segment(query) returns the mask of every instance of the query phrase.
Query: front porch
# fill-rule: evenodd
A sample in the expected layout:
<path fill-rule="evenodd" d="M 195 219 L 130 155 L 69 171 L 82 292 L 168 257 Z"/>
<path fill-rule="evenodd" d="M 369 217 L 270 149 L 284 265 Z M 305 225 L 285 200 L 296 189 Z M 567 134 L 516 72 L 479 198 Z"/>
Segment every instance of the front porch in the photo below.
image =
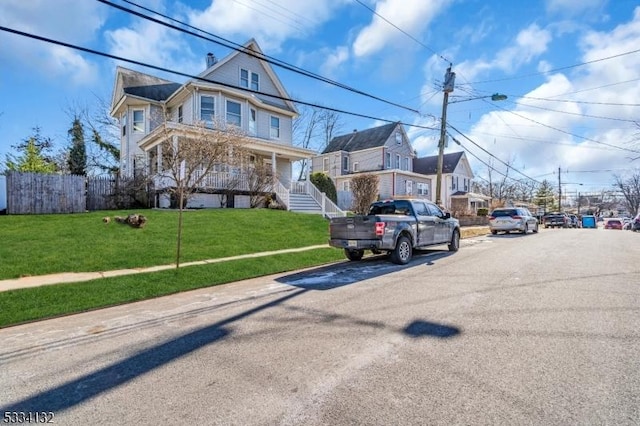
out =
<path fill-rule="evenodd" d="M 309 181 L 290 181 L 282 182 L 275 176 L 269 176 L 267 181 L 261 182 L 250 172 L 213 172 L 203 176 L 197 176 L 199 182 L 186 207 L 191 208 L 245 208 L 268 207 L 264 201 L 271 200 L 276 201 L 280 208 L 295 212 L 321 214 L 326 217 L 346 216 L 345 212 L 340 209 L 323 193 Z M 168 208 L 177 206 L 177 202 L 170 197 L 175 186 L 172 177 L 158 173 L 153 180 L 155 207 Z"/>

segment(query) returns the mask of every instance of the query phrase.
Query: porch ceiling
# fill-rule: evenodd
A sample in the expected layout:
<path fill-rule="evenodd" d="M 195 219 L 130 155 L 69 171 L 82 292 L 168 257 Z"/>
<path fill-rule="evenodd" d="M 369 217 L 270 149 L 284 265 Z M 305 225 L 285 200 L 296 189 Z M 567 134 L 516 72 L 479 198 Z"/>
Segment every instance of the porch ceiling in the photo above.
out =
<path fill-rule="evenodd" d="M 286 159 L 290 161 L 297 161 L 307 159 L 317 155 L 315 151 L 256 138 L 248 137 L 248 141 L 245 145 L 246 148 L 257 154 L 270 157 L 274 152 L 277 158 Z M 200 129 L 194 129 L 193 126 L 176 123 L 167 123 L 166 126 L 160 126 L 144 138 L 140 140 L 138 144 L 141 149 L 146 152 L 170 138 L 174 136 L 195 137 Z M 213 132 L 217 130 L 206 130 Z"/>

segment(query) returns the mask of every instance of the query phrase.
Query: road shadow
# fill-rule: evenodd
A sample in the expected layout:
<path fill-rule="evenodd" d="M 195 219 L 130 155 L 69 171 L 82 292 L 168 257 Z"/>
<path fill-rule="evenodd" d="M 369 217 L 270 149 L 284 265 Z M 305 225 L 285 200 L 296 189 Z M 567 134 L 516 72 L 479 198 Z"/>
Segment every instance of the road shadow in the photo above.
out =
<path fill-rule="evenodd" d="M 388 256 L 382 255 L 377 255 L 366 257 L 359 261 L 346 261 L 286 275 L 275 279 L 280 283 L 304 289 L 321 290 L 330 290 L 373 278 L 393 273 L 403 269 L 424 265 L 431 266 L 437 261 L 453 254 L 447 250 L 440 250 L 430 249 L 428 250 L 416 250 L 412 259 L 407 265 L 398 265 L 389 261 Z"/>
<path fill-rule="evenodd" d="M 261 311 L 281 304 L 308 291 L 301 289 L 278 299 L 205 327 L 200 328 L 179 337 L 149 348 L 125 359 L 73 380 L 13 403 L 0 407 L 1 412 L 52 412 L 57 413 L 87 401 L 128 382 L 157 368 L 177 360 L 203 347 L 229 337 L 231 333 L 225 327 L 230 324 Z"/>
<path fill-rule="evenodd" d="M 453 326 L 426 321 L 417 320 L 412 322 L 408 326 L 404 328 L 403 332 L 409 336 L 416 338 L 425 337 L 448 338 L 454 337 L 460 334 L 460 329 Z"/>

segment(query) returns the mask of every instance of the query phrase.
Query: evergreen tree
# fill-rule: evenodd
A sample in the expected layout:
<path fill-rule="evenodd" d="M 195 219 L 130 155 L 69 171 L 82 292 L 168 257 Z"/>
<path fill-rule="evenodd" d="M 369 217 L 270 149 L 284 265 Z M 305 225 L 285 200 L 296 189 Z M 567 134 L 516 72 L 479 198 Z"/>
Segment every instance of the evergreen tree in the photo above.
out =
<path fill-rule="evenodd" d="M 534 199 L 534 203 L 543 208 L 545 212 L 549 211 L 554 210 L 555 206 L 554 202 L 555 194 L 555 190 L 548 180 L 544 180 L 539 187 L 536 192 Z"/>
<path fill-rule="evenodd" d="M 68 132 L 71 138 L 71 145 L 69 149 L 68 160 L 68 166 L 70 174 L 82 175 L 86 175 L 87 169 L 87 159 L 83 125 L 77 115 L 74 119 L 72 127 Z"/>
<path fill-rule="evenodd" d="M 10 171 L 28 172 L 41 173 L 54 173 L 57 169 L 55 163 L 47 159 L 42 153 L 41 145 L 39 145 L 36 137 L 32 136 L 22 144 L 23 148 L 23 156 L 14 157 L 7 154 L 6 163 L 6 168 Z"/>

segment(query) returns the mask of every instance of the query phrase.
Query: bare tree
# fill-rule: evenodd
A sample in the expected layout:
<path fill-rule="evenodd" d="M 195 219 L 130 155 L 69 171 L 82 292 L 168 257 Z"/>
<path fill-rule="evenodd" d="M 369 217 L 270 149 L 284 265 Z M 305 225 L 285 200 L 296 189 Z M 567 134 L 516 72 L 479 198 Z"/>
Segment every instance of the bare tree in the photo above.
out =
<path fill-rule="evenodd" d="M 324 110 L 320 115 L 320 124 L 322 135 L 322 143 L 319 150 L 324 150 L 332 139 L 340 132 L 343 126 L 341 119 L 341 115 L 334 111 L 328 110 Z"/>
<path fill-rule="evenodd" d="M 160 125 L 164 127 L 165 142 L 161 145 L 163 166 L 161 175 L 170 182 L 166 189 L 176 199 L 179 211 L 176 258 L 176 268 L 179 268 L 183 218 L 183 211 L 188 201 L 196 191 L 204 186 L 206 180 L 217 167 L 232 167 L 240 156 L 236 154 L 242 152 L 246 140 L 244 134 L 237 127 L 214 123 L 216 130 L 207 128 L 203 125 L 194 126 L 188 134 L 182 131 L 177 131 L 166 122 Z"/>
<path fill-rule="evenodd" d="M 355 214 L 366 214 L 370 206 L 377 198 L 378 194 L 378 187 L 379 179 L 377 175 L 369 174 L 357 174 L 351 180 L 351 190 L 353 194 L 353 204 L 352 208 Z"/>
<path fill-rule="evenodd" d="M 624 198 L 626 207 L 633 216 L 637 215 L 640 210 L 640 170 L 636 170 L 632 175 L 625 179 L 622 176 L 614 175 L 615 182 L 613 186 L 620 192 Z"/>
<path fill-rule="evenodd" d="M 320 124 L 320 119 L 322 112 L 319 108 L 305 105 L 299 106 L 300 114 L 298 118 L 293 123 L 293 135 L 295 143 L 298 146 L 307 149 L 314 149 Z M 303 160 L 301 163 L 298 180 L 301 180 L 306 174 L 306 170 L 308 166 L 307 161 Z"/>
<path fill-rule="evenodd" d="M 260 160 L 250 168 L 249 166 L 247 173 L 248 189 L 250 200 L 250 207 L 255 208 L 264 205 L 265 199 L 265 195 L 271 187 L 273 180 L 270 167 Z"/>

